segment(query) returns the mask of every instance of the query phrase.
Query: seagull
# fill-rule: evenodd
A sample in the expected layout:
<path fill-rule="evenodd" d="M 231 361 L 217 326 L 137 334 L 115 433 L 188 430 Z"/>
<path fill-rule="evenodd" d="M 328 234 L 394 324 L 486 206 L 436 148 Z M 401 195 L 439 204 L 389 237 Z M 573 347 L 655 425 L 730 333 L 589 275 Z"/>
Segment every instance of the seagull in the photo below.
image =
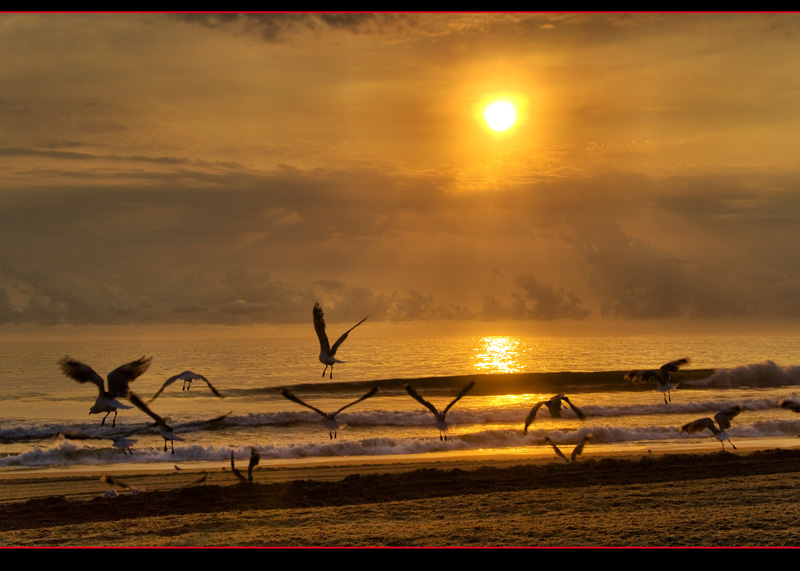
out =
<path fill-rule="evenodd" d="M 253 471 L 260 461 L 260 456 L 256 449 L 251 447 L 251 452 L 247 475 L 246 477 L 237 469 L 235 468 L 234 459 L 234 452 L 231 450 L 231 471 L 238 480 L 242 482 L 253 482 Z"/>
<path fill-rule="evenodd" d="M 339 347 L 347 338 L 348 334 L 366 320 L 368 316 L 363 319 L 340 336 L 336 342 L 331 346 L 325 331 L 326 327 L 324 319 L 324 313 L 318 302 L 313 309 L 313 317 L 314 327 L 320 343 L 319 361 L 325 365 L 322 375 L 323 379 L 329 366 L 331 369 L 329 378 L 332 379 L 332 370 L 335 363 L 345 363 L 334 357 Z"/>
<path fill-rule="evenodd" d="M 568 397 L 563 394 L 558 394 L 545 401 L 541 401 L 535 404 L 526 418 L 523 434 L 527 434 L 528 428 L 533 422 L 538 411 L 541 406 L 545 405 L 553 418 L 561 418 L 561 408 L 567 408 L 562 405 L 562 401 L 567 403 L 580 420 L 584 420 L 585 416 L 581 410 L 572 404 Z"/>
<path fill-rule="evenodd" d="M 678 387 L 678 383 L 670 383 L 671 378 L 670 374 L 678 371 L 681 366 L 689 362 L 688 358 L 682 358 L 662 365 L 659 370 L 652 369 L 628 373 L 624 378 L 630 382 L 645 382 L 653 379 L 658 385 L 657 390 L 664 394 L 664 400 L 665 404 L 672 401 L 670 391 Z"/>
<path fill-rule="evenodd" d="M 162 386 L 148 402 L 149 403 L 153 402 L 161 393 L 164 389 L 178 380 L 183 381 L 183 390 L 186 391 L 190 390 L 191 384 L 194 380 L 200 380 L 206 383 L 214 395 L 221 398 L 225 397 L 218 392 L 205 376 L 188 370 L 178 375 L 175 375 L 166 380 Z"/>
<path fill-rule="evenodd" d="M 159 432 L 164 439 L 164 451 L 167 452 L 167 441 L 171 442 L 172 455 L 174 452 L 174 440 L 184 441 L 184 439 L 176 435 L 171 427 L 167 425 L 164 419 L 150 409 L 135 393 L 131 392 L 128 397 L 132 404 L 153 418 L 159 430 Z"/>
<path fill-rule="evenodd" d="M 583 436 L 571 453 L 571 458 L 572 462 L 577 461 L 577 457 L 581 454 L 587 442 L 593 438 L 593 434 L 589 433 Z M 545 442 L 551 446 L 559 457 L 560 457 L 567 463 L 571 462 L 561 451 L 555 443 L 551 440 L 549 436 L 545 436 Z"/>
<path fill-rule="evenodd" d="M 128 409 L 133 408 L 119 402 L 116 398 L 129 396 L 129 384 L 148 370 L 152 359 L 144 357 L 121 366 L 110 372 L 107 377 L 108 388 L 106 392 L 103 379 L 90 366 L 65 356 L 58 363 L 63 373 L 67 376 L 81 383 L 90 382 L 98 386 L 99 394 L 94 405 L 90 408 L 90 414 L 106 413 L 101 422 L 101 426 L 103 426 L 109 414 L 113 412 L 112 428 L 114 427 L 118 409 Z"/>
<path fill-rule="evenodd" d="M 730 440 L 725 431 L 730 428 L 732 419 L 736 417 L 744 408 L 740 405 L 735 405 L 719 412 L 714 416 L 714 420 L 708 417 L 699 419 L 686 424 L 681 427 L 680 431 L 688 434 L 699 433 L 706 429 L 710 430 L 722 445 L 722 449 L 725 450 L 724 441 L 727 440 L 736 451 L 737 448 Z"/>
<path fill-rule="evenodd" d="M 342 407 L 335 412 L 331 413 L 326 413 L 315 407 L 306 403 L 286 389 L 281 389 L 280 394 L 286 398 L 293 401 L 314 411 L 321 415 L 324 420 L 325 427 L 329 429 L 329 435 L 331 439 L 336 439 L 338 430 L 345 428 L 346 424 L 341 424 L 336 420 L 336 416 L 345 409 L 356 404 L 361 401 L 373 396 L 378 392 L 378 386 L 376 386 L 361 397 L 354 401 Z"/>
<path fill-rule="evenodd" d="M 435 420 L 434 424 L 440 433 L 440 440 L 447 441 L 447 431 L 450 425 L 446 420 L 446 415 L 450 408 L 472 389 L 476 381 L 472 381 L 463 388 L 452 402 L 440 413 L 436 407 L 421 397 L 414 389 L 411 385 L 407 384 L 404 387 L 409 394 L 434 414 Z"/>

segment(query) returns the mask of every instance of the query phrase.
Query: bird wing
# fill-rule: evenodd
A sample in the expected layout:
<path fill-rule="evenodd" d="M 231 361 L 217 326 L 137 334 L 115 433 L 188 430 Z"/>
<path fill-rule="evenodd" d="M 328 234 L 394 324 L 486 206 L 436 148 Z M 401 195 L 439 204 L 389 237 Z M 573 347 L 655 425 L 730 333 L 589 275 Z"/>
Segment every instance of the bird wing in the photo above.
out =
<path fill-rule="evenodd" d="M 255 467 L 259 464 L 260 460 L 260 455 L 257 450 L 253 447 L 251 450 L 251 454 L 249 463 L 248 468 L 248 475 L 247 480 L 251 482 L 253 481 L 253 471 Z"/>
<path fill-rule="evenodd" d="M 220 398 L 225 398 L 225 396 L 220 393 L 211 383 L 209 380 L 202 375 L 196 374 L 196 379 L 204 381 L 214 395 Z"/>
<path fill-rule="evenodd" d="M 445 415 L 449 410 L 454 405 L 474 387 L 475 381 L 472 381 L 462 389 L 455 398 L 452 402 L 450 402 L 444 410 L 442 414 Z"/>
<path fill-rule="evenodd" d="M 407 384 L 404 387 L 407 392 L 416 400 L 431 411 L 434 415 L 438 416 L 439 413 L 435 406 L 430 403 L 421 397 L 415 390 L 412 386 Z"/>
<path fill-rule="evenodd" d="M 575 461 L 577 457 L 581 454 L 584 448 L 587 443 L 593 436 L 591 433 L 584 436 L 579 442 L 573 450 L 571 456 L 571 460 Z"/>
<path fill-rule="evenodd" d="M 568 397 L 562 397 L 562 400 L 568 403 L 568 404 L 573 411 L 580 420 L 584 420 L 585 418 L 585 414 L 577 407 L 572 404 Z"/>
<path fill-rule="evenodd" d="M 240 471 L 235 468 L 234 461 L 234 453 L 235 452 L 231 451 L 231 470 L 234 475 L 238 480 L 244 482 L 248 480 L 240 473 Z"/>
<path fill-rule="evenodd" d="M 129 384 L 147 371 L 153 359 L 144 356 L 139 359 L 116 368 L 108 374 L 108 393 L 112 398 L 128 396 L 129 388 Z"/>
<path fill-rule="evenodd" d="M 280 394 L 286 398 L 295 402 L 310 409 L 327 418 L 328 414 L 313 406 L 306 403 L 299 398 L 295 395 L 286 389 L 280 389 Z"/>
<path fill-rule="evenodd" d="M 326 327 L 324 319 L 324 312 L 318 303 L 316 303 L 313 309 L 313 319 L 314 327 L 320 343 L 321 350 L 330 355 L 331 349 L 327 335 L 325 331 Z"/>
<path fill-rule="evenodd" d="M 717 413 L 714 418 L 722 431 L 726 430 L 730 428 L 732 419 L 736 417 L 741 412 L 743 408 L 741 405 L 735 405 Z"/>
<path fill-rule="evenodd" d="M 528 427 L 532 424 L 539 409 L 543 405 L 545 401 L 541 401 L 535 404 L 532 408 L 525 420 L 525 425 L 524 429 L 523 434 L 527 434 Z"/>
<path fill-rule="evenodd" d="M 149 404 L 154 401 L 165 389 L 176 381 L 180 379 L 181 375 L 175 375 L 166 380 L 162 386 L 148 401 Z"/>
<path fill-rule="evenodd" d="M 157 414 L 150 409 L 141 399 L 137 394 L 129 391 L 128 398 L 131 403 L 153 419 L 156 423 L 160 425 L 167 426 L 165 420 Z"/>
<path fill-rule="evenodd" d="M 716 434 L 719 432 L 711 418 L 702 418 L 686 424 L 681 427 L 681 432 L 686 432 L 690 434 L 695 433 L 699 433 L 706 429 L 707 429 Z"/>
<path fill-rule="evenodd" d="M 550 445 L 554 450 L 558 456 L 562 458 L 566 462 L 568 463 L 570 461 L 568 459 L 552 440 L 547 435 L 545 438 L 546 443 Z"/>
<path fill-rule="evenodd" d="M 355 325 L 349 329 L 339 337 L 330 350 L 330 355 L 333 356 L 336 352 L 341 344 L 347 339 L 349 333 L 354 329 L 367 320 L 368 316 L 360 321 Z"/>
<path fill-rule="evenodd" d="M 358 399 L 342 407 L 334 413 L 333 413 L 332 417 L 338 414 L 347 408 L 358 403 L 359 402 L 375 395 L 378 391 L 378 386 L 374 386 L 371 390 Z"/>
<path fill-rule="evenodd" d="M 681 366 L 686 364 L 690 361 L 686 358 L 682 358 L 665 364 L 660 367 L 662 378 L 666 381 L 668 374 L 674 372 L 678 371 Z"/>
<path fill-rule="evenodd" d="M 78 361 L 65 356 L 58 363 L 63 373 L 67 376 L 78 382 L 83 383 L 89 382 L 97 385 L 101 394 L 105 391 L 105 384 L 103 378 L 93 370 L 90 366 Z"/>

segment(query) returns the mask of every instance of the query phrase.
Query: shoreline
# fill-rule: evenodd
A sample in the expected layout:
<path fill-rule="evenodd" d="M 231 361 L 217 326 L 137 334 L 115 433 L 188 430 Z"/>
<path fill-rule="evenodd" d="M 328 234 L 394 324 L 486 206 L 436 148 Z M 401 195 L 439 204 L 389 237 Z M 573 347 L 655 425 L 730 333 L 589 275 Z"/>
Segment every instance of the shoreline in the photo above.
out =
<path fill-rule="evenodd" d="M 418 458 L 348 459 L 318 465 L 293 463 L 259 465 L 254 472 L 254 483 L 238 483 L 227 467 L 126 471 L 123 465 L 112 476 L 119 484 L 117 497 L 101 497 L 111 486 L 100 481 L 101 466 L 84 472 L 0 471 L 0 545 L 9 546 L 469 546 L 800 546 L 800 532 L 791 525 L 800 515 L 794 499 L 800 491 L 800 445 L 772 449 L 767 441 L 737 442 L 738 452 L 722 451 L 714 440 L 677 447 L 665 447 L 643 454 L 641 449 L 611 452 L 595 446 L 574 462 L 564 463 L 553 454 L 496 454 L 422 455 Z M 701 525 L 704 534 L 692 529 Z"/>

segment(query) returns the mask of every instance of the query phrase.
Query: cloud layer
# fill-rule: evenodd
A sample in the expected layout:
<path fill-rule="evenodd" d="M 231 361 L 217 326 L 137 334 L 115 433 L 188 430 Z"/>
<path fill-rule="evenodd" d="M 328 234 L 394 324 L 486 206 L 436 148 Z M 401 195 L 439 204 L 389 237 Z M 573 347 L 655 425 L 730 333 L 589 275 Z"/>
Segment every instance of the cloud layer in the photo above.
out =
<path fill-rule="evenodd" d="M 0 48 L 5 62 L 0 78 L 0 324 L 65 324 L 183 323 L 212 324 L 305 323 L 315 300 L 337 311 L 337 320 L 454 321 L 586 322 L 655 319 L 796 319 L 800 310 L 800 189 L 794 140 L 798 121 L 796 58 L 800 17 L 789 15 L 445 15 L 441 14 L 63 15 L 0 15 Z M 475 106 L 493 93 L 523 93 L 526 120 L 505 138 L 488 134 L 475 118 Z"/>

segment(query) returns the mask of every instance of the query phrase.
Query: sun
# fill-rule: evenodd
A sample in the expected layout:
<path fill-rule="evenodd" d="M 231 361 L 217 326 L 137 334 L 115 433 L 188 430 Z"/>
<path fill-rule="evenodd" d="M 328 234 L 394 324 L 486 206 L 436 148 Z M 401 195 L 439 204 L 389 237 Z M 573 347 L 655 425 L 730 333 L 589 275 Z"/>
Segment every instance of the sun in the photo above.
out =
<path fill-rule="evenodd" d="M 483 113 L 483 116 L 489 128 L 495 131 L 500 132 L 506 131 L 512 127 L 517 121 L 517 113 L 516 106 L 511 102 L 504 100 L 498 100 L 486 106 Z"/>

